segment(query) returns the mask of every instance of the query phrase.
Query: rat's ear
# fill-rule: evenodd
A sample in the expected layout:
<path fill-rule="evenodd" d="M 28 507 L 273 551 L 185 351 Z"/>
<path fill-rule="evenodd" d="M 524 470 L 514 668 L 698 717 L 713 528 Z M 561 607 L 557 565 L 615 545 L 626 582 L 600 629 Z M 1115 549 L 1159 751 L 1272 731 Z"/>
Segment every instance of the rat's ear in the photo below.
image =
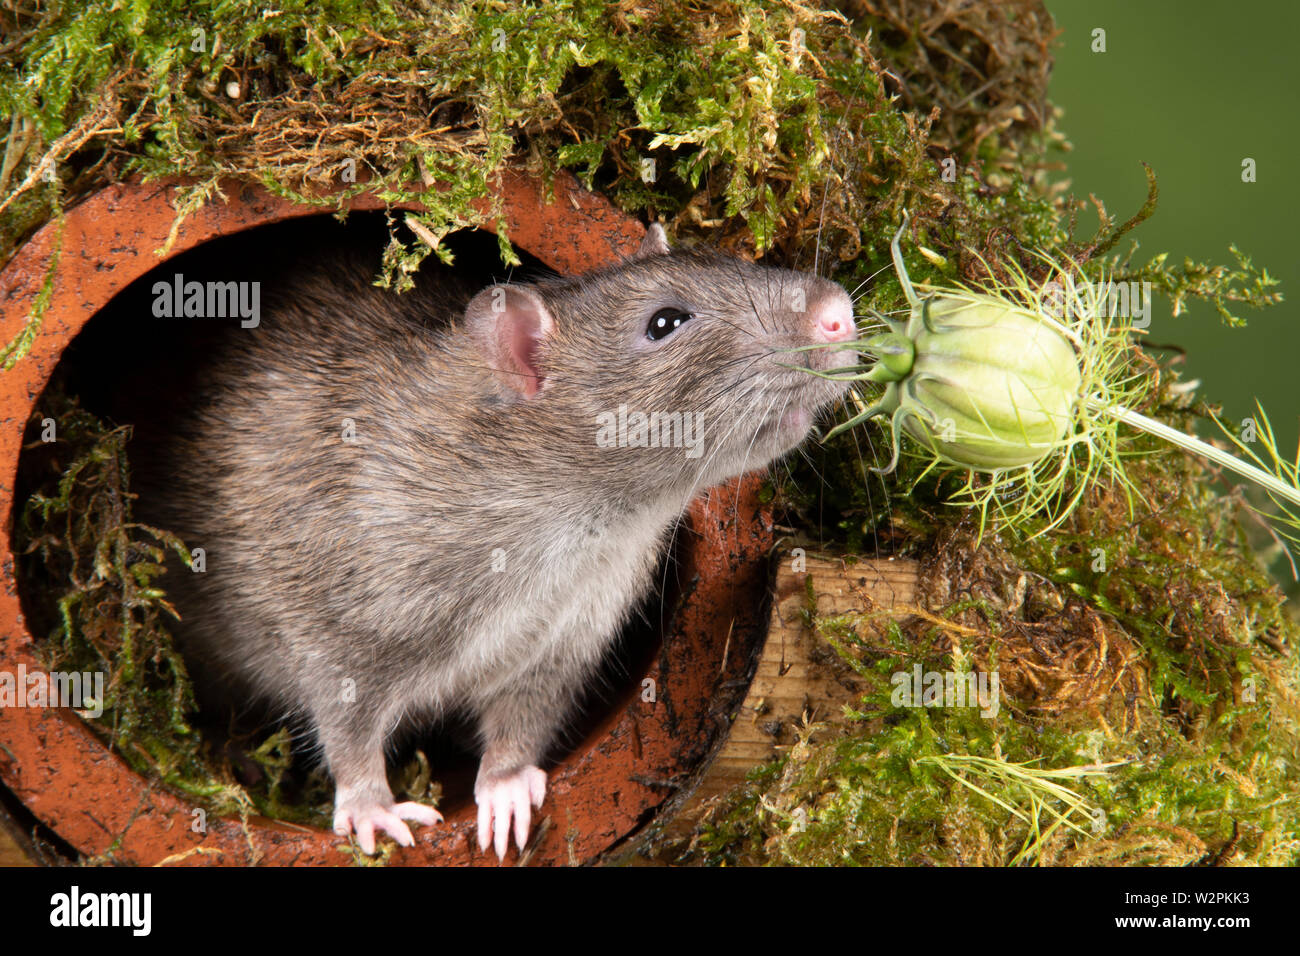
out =
<path fill-rule="evenodd" d="M 640 259 L 655 255 L 660 255 L 669 253 L 669 247 L 665 231 L 662 225 L 657 222 L 651 224 L 646 233 L 637 252 L 632 258 Z"/>
<path fill-rule="evenodd" d="M 487 364 L 505 386 L 526 398 L 534 397 L 545 383 L 545 375 L 538 363 L 538 346 L 553 330 L 553 318 L 539 295 L 522 285 L 494 285 L 479 292 L 469 303 L 465 312 L 466 329 L 474 339 Z"/>

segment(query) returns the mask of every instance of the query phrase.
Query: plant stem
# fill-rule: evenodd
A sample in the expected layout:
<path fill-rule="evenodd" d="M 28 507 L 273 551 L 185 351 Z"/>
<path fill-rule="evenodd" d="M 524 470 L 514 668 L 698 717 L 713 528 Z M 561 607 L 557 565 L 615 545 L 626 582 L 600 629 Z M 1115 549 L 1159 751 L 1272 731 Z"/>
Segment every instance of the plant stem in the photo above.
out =
<path fill-rule="evenodd" d="M 1089 405 L 1095 410 L 1113 417 L 1147 433 L 1169 442 L 1189 452 L 1203 457 L 1226 469 L 1232 471 L 1257 483 L 1271 493 L 1296 505 L 1300 505 L 1300 490 L 1266 471 L 1208 443 L 1139 413 L 1123 407 L 1089 400 Z"/>

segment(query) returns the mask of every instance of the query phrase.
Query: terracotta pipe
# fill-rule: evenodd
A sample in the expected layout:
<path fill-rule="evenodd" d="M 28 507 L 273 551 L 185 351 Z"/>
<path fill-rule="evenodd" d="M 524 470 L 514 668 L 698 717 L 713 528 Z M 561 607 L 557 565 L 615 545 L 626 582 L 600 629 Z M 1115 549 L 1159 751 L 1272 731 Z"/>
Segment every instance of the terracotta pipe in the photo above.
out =
<path fill-rule="evenodd" d="M 637 697 L 609 716 L 552 771 L 543 817 L 551 820 L 530 847 L 530 864 L 590 863 L 637 832 L 686 783 L 714 750 L 745 692 L 765 624 L 772 523 L 758 498 L 759 479 L 750 476 L 715 492 L 692 507 L 679 548 L 682 596 L 656 659 L 644 676 L 654 681 L 654 702 Z M 206 832 L 194 832 L 194 806 L 134 772 L 70 709 L 0 707 L 0 777 L 34 815 L 82 854 L 142 865 L 159 863 L 320 865 L 350 863 L 343 839 L 325 831 L 254 818 L 245 827 L 239 820 L 207 818 Z M 51 302 L 29 355 L 0 376 L 0 504 L 8 526 L 0 550 L 0 671 L 41 670 L 20 609 L 12 550 L 13 492 L 23 430 L 61 353 L 88 320 L 131 282 L 166 261 L 156 255 L 173 223 L 172 183 L 127 183 L 110 186 L 68 211 Z M 644 227 L 566 175 L 556 177 L 554 202 L 546 203 L 536 180 L 511 170 L 498 183 L 511 241 L 559 272 L 582 272 L 635 251 Z M 235 185 L 225 189 L 230 199 L 189 216 L 168 255 L 173 256 L 219 236 L 322 211 L 317 207 L 291 204 L 258 188 Z M 53 222 L 34 234 L 0 274 L 0 341 L 9 341 L 23 327 L 47 271 L 57 226 Z M 496 862 L 476 851 L 472 805 L 450 814 L 444 825 L 416 830 L 417 846 L 395 849 L 389 865 L 460 865 Z M 381 209 L 384 203 L 368 195 L 351 202 L 350 209 Z"/>

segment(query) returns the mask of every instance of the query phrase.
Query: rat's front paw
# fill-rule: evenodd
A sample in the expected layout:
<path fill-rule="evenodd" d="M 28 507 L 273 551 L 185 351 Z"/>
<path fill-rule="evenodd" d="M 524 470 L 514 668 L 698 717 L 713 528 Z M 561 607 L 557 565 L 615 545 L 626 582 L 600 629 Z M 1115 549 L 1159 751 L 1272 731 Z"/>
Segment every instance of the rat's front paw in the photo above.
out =
<path fill-rule="evenodd" d="M 355 832 L 358 845 L 367 856 L 375 853 L 375 830 L 386 833 L 402 846 L 411 846 L 415 843 L 412 834 L 404 821 L 408 820 L 419 824 L 430 825 L 443 821 L 441 814 L 433 808 L 415 802 L 392 803 L 384 807 L 377 802 L 361 803 L 336 803 L 333 825 L 334 832 L 343 837 Z"/>
<path fill-rule="evenodd" d="M 475 786 L 475 796 L 478 807 L 478 840 L 480 851 L 486 851 L 491 842 L 499 859 L 503 859 L 508 848 L 511 820 L 513 816 L 515 841 L 521 853 L 526 843 L 531 821 L 531 808 L 542 806 L 546 789 L 546 773 L 531 764 L 510 773 L 481 775 Z"/>

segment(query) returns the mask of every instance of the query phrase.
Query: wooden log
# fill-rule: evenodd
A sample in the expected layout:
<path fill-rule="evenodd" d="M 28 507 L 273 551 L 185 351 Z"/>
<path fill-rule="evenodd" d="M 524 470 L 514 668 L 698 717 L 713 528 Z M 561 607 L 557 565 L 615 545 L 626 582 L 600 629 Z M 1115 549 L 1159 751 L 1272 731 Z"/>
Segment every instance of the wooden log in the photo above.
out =
<path fill-rule="evenodd" d="M 869 560 L 850 564 L 843 559 L 808 554 L 801 562 L 785 552 L 776 575 L 768 635 L 761 650 L 749 691 L 731 726 L 727 737 L 699 778 L 698 784 L 661 833 L 670 841 L 688 836 L 707 802 L 742 782 L 750 770 L 788 750 L 805 718 L 827 724 L 821 735 L 840 731 L 843 726 L 842 707 L 857 704 L 863 688 L 861 680 L 825 639 L 817 635 L 810 624 L 813 611 L 817 617 L 898 609 L 901 618 L 916 604 L 919 563 L 908 559 Z"/>
<path fill-rule="evenodd" d="M 36 866 L 35 861 L 30 851 L 30 844 L 19 827 L 6 812 L 3 807 L 0 807 L 0 868 L 27 866 Z"/>

